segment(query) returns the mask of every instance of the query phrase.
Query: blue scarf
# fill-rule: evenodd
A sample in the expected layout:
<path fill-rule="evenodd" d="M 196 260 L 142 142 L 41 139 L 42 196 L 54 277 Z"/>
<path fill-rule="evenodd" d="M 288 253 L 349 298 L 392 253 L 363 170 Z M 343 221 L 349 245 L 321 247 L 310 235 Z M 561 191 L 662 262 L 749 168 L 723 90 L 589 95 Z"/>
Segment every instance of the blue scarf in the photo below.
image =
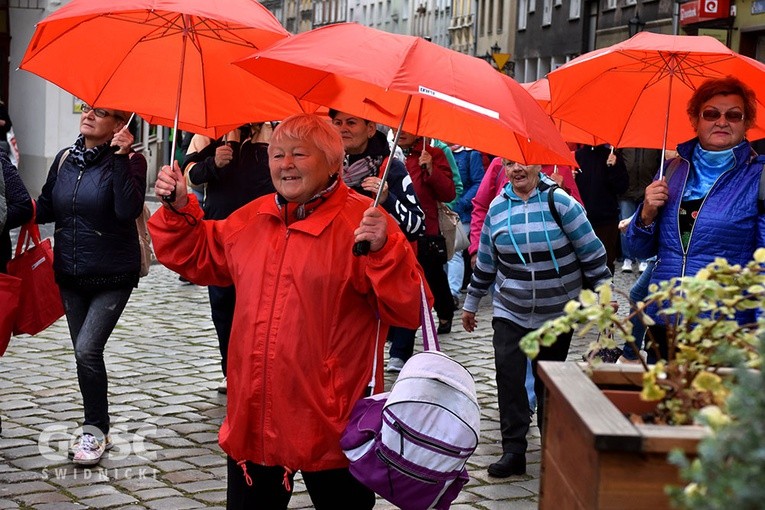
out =
<path fill-rule="evenodd" d="M 702 148 L 700 144 L 697 144 L 692 155 L 692 166 L 686 186 L 683 195 L 683 201 L 700 199 L 705 197 L 718 177 L 735 166 L 735 160 L 734 151 L 738 146 L 730 149 L 719 151 L 708 151 Z M 739 146 L 748 142 L 743 141 Z"/>

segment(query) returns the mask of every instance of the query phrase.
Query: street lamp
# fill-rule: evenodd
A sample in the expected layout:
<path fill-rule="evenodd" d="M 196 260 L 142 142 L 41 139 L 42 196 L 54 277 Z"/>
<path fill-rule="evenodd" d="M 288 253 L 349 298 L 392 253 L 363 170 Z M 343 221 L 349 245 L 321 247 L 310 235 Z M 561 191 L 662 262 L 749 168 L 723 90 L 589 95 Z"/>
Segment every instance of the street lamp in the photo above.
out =
<path fill-rule="evenodd" d="M 499 53 L 501 49 L 501 48 L 496 41 L 495 44 L 491 46 L 491 55 L 493 55 Z"/>
<path fill-rule="evenodd" d="M 638 12 L 632 18 L 628 20 L 628 32 L 630 38 L 634 36 L 638 33 L 642 31 L 646 24 L 645 22 L 641 21 Z"/>

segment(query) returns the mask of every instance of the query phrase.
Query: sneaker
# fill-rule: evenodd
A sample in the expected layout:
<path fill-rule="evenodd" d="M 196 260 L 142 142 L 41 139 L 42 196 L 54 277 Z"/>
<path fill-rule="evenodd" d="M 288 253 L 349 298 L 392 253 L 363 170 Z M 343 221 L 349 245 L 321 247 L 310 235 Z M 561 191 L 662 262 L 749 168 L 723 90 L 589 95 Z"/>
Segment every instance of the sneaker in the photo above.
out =
<path fill-rule="evenodd" d="M 68 453 L 68 458 L 73 459 L 76 453 L 80 448 L 80 444 L 82 440 L 82 436 L 78 436 L 70 446 Z M 113 449 L 113 443 L 110 435 L 105 435 L 105 442 L 104 447 L 106 451 Z"/>
<path fill-rule="evenodd" d="M 227 394 L 227 377 L 224 377 L 220 384 L 217 388 L 217 392 L 221 394 Z"/>
<path fill-rule="evenodd" d="M 640 364 L 640 361 L 637 359 L 632 359 L 626 358 L 623 354 L 617 359 L 616 364 Z M 638 353 L 645 363 L 647 359 L 647 352 L 642 350 Z"/>
<path fill-rule="evenodd" d="M 630 273 L 633 271 L 632 264 L 632 260 L 630 259 L 625 259 L 622 266 L 622 272 L 625 272 Z"/>
<path fill-rule="evenodd" d="M 642 273 L 646 270 L 648 266 L 647 262 L 643 261 L 642 260 L 639 264 L 639 272 Z"/>
<path fill-rule="evenodd" d="M 402 368 L 404 367 L 405 361 L 400 358 L 393 357 L 389 359 L 389 361 L 386 370 L 388 372 L 396 373 L 401 372 Z"/>
<path fill-rule="evenodd" d="M 73 462 L 78 465 L 91 466 L 98 464 L 106 449 L 106 440 L 99 440 L 90 434 L 83 434 L 80 440 L 78 450 L 74 453 Z"/>

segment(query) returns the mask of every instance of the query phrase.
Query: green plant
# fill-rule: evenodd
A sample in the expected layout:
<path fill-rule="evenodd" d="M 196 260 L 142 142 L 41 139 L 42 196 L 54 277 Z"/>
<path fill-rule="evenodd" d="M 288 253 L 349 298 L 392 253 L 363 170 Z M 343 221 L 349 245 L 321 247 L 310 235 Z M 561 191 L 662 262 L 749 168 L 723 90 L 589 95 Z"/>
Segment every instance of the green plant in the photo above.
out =
<path fill-rule="evenodd" d="M 682 508 L 705 510 L 735 508 L 739 510 L 761 509 L 765 501 L 765 405 L 765 379 L 761 371 L 739 370 L 736 374 L 736 381 L 728 401 L 729 417 L 717 412 L 701 413 L 700 420 L 711 429 L 711 435 L 700 443 L 697 458 L 690 462 L 681 451 L 673 451 L 669 460 L 681 468 L 682 477 L 690 483 L 683 488 L 672 487 L 667 490 L 675 503 Z M 765 355 L 765 334 L 760 339 L 760 356 Z"/>
<path fill-rule="evenodd" d="M 743 366 L 749 368 L 759 368 L 761 363 L 756 341 L 757 335 L 765 331 L 765 321 L 761 318 L 757 323 L 740 325 L 734 320 L 737 311 L 762 309 L 765 302 L 765 247 L 755 251 L 753 260 L 745 266 L 732 265 L 723 259 L 717 259 L 693 276 L 672 279 L 650 287 L 647 299 L 636 306 L 627 317 L 621 316 L 610 305 L 612 294 L 609 284 L 599 287 L 596 292 L 583 290 L 578 300 L 569 301 L 563 315 L 524 337 L 520 346 L 531 358 L 537 355 L 540 345 L 551 345 L 559 334 L 573 330 L 580 336 L 596 328 L 601 334 L 589 349 L 612 348 L 625 341 L 635 346 L 630 319 L 635 314 L 649 326 L 654 322 L 644 313 L 647 307 L 655 303 L 671 325 L 667 328 L 668 358 L 650 366 L 644 364 L 642 400 L 658 401 L 655 423 L 690 424 L 699 410 L 709 406 L 716 406 L 725 414 L 731 381 L 720 376 L 720 367 Z"/>

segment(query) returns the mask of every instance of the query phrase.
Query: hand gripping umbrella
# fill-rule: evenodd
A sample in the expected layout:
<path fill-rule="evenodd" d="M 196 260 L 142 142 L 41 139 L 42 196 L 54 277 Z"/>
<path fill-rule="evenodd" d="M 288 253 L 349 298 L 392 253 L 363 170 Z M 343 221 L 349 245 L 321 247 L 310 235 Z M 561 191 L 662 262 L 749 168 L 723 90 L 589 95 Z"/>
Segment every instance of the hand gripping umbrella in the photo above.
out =
<path fill-rule="evenodd" d="M 678 36 L 641 32 L 626 41 L 580 56 L 548 74 L 551 96 L 550 114 L 555 118 L 567 122 L 619 147 L 668 148 L 695 136 L 687 116 L 686 109 L 688 101 L 698 86 L 708 79 L 733 75 L 753 88 L 757 96 L 759 124 L 748 131 L 757 139 L 765 135 L 765 64 L 736 53 L 715 39 L 707 36 Z"/>

